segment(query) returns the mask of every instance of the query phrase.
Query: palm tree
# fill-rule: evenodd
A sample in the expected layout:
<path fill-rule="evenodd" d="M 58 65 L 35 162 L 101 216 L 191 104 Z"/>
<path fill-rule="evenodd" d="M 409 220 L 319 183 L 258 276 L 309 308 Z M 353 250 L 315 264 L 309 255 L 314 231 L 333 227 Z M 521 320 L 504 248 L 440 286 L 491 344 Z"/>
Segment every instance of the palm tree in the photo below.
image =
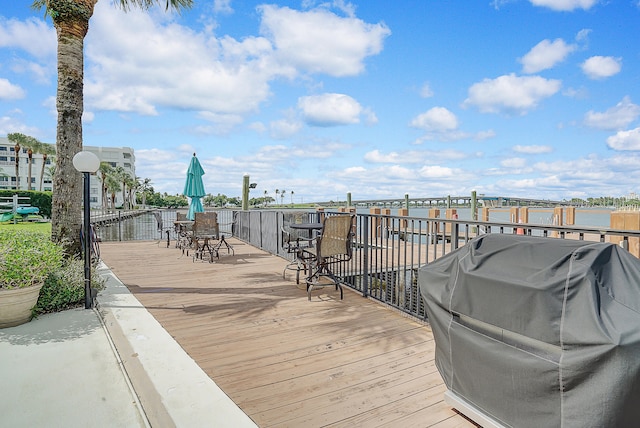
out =
<path fill-rule="evenodd" d="M 26 135 L 19 133 L 10 133 L 6 136 L 8 140 L 14 143 L 14 148 L 15 170 L 15 189 L 18 190 L 19 188 L 19 153 L 22 145 L 26 145 L 28 137 Z"/>
<path fill-rule="evenodd" d="M 121 190 L 120 182 L 113 174 L 109 174 L 106 178 L 106 183 L 105 181 L 107 192 L 110 192 L 111 209 L 115 209 L 116 193 Z"/>
<path fill-rule="evenodd" d="M 126 181 L 127 195 L 129 209 L 134 209 L 135 204 L 135 200 L 133 197 L 134 192 L 135 192 L 139 185 L 139 177 L 133 177 L 127 173 Z"/>
<path fill-rule="evenodd" d="M 276 196 L 275 201 L 277 205 L 277 202 L 278 196 L 280 192 L 279 189 L 276 189 L 275 192 Z"/>
<path fill-rule="evenodd" d="M 155 191 L 154 190 L 151 184 L 151 180 L 152 179 L 146 178 L 141 182 L 140 189 L 139 189 L 142 193 L 142 205 L 145 210 L 146 208 L 146 198 L 148 193 L 152 193 Z"/>
<path fill-rule="evenodd" d="M 280 196 L 281 198 L 281 206 L 283 205 L 283 201 L 286 193 L 286 190 L 283 189 L 281 192 Z"/>
<path fill-rule="evenodd" d="M 44 144 L 37 139 L 33 137 L 27 136 L 26 140 L 22 147 L 27 149 L 28 161 L 28 171 L 27 190 L 32 190 L 32 176 L 33 154 L 35 152 L 40 152 L 40 148 Z"/>
<path fill-rule="evenodd" d="M 107 178 L 112 172 L 112 167 L 110 163 L 103 160 L 100 164 L 98 171 L 102 185 L 102 192 L 101 190 L 102 198 L 102 207 L 104 211 L 108 209 L 108 196 L 107 198 L 108 191 L 107 182 Z"/>
<path fill-rule="evenodd" d="M 83 62 L 84 39 L 89 28 L 89 21 L 94 12 L 94 7 L 98 0 L 34 0 L 32 7 L 36 9 L 45 9 L 45 15 L 51 17 L 57 34 L 57 61 L 58 79 L 56 103 L 57 111 L 57 172 L 54 177 L 51 220 L 52 241 L 64 243 L 69 255 L 79 254 L 81 249 L 79 232 L 81 225 L 82 192 L 82 181 L 80 172 L 76 171 L 72 163 L 73 156 L 82 150 L 83 78 Z M 192 6 L 194 0 L 119 0 L 115 2 L 126 12 L 132 5 L 146 10 L 157 4 L 179 11 Z"/>
<path fill-rule="evenodd" d="M 291 197 L 291 205 L 293 205 L 293 200 L 294 192 L 293 189 L 290 193 Z"/>
<path fill-rule="evenodd" d="M 117 166 L 114 170 L 112 174 L 114 178 L 118 180 L 122 185 L 121 189 L 122 191 L 122 208 L 126 210 L 126 194 L 127 184 L 130 177 L 129 173 L 121 166 Z"/>
<path fill-rule="evenodd" d="M 42 143 L 39 149 L 41 154 L 42 154 L 43 160 L 40 176 L 40 181 L 39 190 L 42 191 L 43 183 L 45 174 L 45 170 L 48 157 L 49 156 L 55 155 L 55 146 L 47 143 Z"/>

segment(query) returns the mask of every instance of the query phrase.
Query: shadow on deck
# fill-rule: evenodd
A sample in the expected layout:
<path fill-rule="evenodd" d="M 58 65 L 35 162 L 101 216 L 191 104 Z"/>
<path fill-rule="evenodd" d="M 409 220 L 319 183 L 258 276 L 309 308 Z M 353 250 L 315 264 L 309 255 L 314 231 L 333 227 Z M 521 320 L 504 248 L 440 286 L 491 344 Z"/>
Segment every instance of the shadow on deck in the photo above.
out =
<path fill-rule="evenodd" d="M 235 240 L 231 240 L 236 255 L 221 254 L 220 260 L 213 263 L 193 261 L 174 248 L 166 248 L 152 241 L 113 243 L 103 243 L 101 247 L 102 259 L 164 328 L 232 400 L 261 427 L 285 426 L 300 427 L 340 426 L 387 427 L 475 427 L 443 402 L 444 385 L 434 363 L 434 342 L 430 327 L 346 290 L 344 300 L 339 300 L 339 293 L 332 288 L 323 288 L 313 292 L 312 302 L 307 301 L 306 292 L 296 286 L 292 274 L 284 281 L 281 274 L 287 261 Z"/>

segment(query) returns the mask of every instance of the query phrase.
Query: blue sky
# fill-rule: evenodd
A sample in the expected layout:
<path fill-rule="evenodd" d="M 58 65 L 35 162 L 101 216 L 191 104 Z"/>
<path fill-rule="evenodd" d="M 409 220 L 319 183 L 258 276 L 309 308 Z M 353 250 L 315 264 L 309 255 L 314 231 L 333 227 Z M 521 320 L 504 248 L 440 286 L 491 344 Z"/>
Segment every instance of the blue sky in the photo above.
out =
<path fill-rule="evenodd" d="M 276 1 L 269 3 L 227 0 L 195 1 L 195 8 L 177 15 L 160 10 L 124 12 L 105 0 L 97 4 L 85 42 L 85 88 L 84 145 L 134 147 L 137 176 L 151 179 L 156 192 L 181 193 L 191 154 L 196 152 L 205 170 L 205 188 L 208 193 L 239 197 L 244 173 L 259 185 L 250 196 L 275 195 L 275 189 L 287 191 L 285 202 L 304 202 L 344 199 L 349 191 L 354 199 L 467 195 L 474 190 L 483 194 L 551 199 L 621 196 L 640 191 L 640 0 L 625 0 L 363 1 Z M 50 20 L 28 7 L 29 2 L 5 2 L 0 13 L 0 136 L 17 131 L 54 144 L 56 129 L 56 36 Z"/>

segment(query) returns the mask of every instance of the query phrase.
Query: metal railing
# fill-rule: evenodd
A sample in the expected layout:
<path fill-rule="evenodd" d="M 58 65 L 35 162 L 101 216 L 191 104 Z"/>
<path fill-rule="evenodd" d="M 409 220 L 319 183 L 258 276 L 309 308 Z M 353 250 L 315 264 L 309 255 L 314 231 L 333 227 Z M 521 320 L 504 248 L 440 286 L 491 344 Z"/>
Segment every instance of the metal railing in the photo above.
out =
<path fill-rule="evenodd" d="M 333 271 L 344 283 L 366 297 L 374 299 L 423 320 L 426 314 L 418 285 L 418 272 L 421 267 L 462 246 L 477 236 L 488 233 L 517 234 L 562 239 L 574 239 L 598 242 L 612 242 L 632 251 L 637 257 L 640 250 L 640 232 L 614 229 L 496 222 L 367 214 L 357 214 L 355 218 L 353 241 L 353 258 L 338 265 Z M 101 241 L 148 240 L 176 239 L 173 224 L 176 218 L 176 210 L 137 210 L 130 212 L 119 210 L 113 213 L 95 214 L 92 218 Z M 281 228 L 284 222 L 283 211 L 269 210 L 236 211 L 232 210 L 217 210 L 221 234 L 235 237 L 267 252 L 289 259 L 293 256 L 283 248 Z M 337 212 L 307 212 L 309 222 L 320 222 L 323 215 L 342 215 Z"/>
<path fill-rule="evenodd" d="M 166 240 L 168 232 L 170 240 L 176 240 L 174 222 L 177 217 L 178 210 L 172 209 L 140 209 L 138 210 L 124 210 L 100 211 L 96 210 L 91 213 L 91 222 L 96 227 L 97 233 L 101 241 L 157 240 Z M 217 209 L 220 233 L 230 237 L 233 233 L 233 210 Z"/>
<path fill-rule="evenodd" d="M 464 245 L 476 236 L 489 233 L 516 234 L 562 239 L 571 239 L 618 243 L 628 249 L 631 241 L 635 246 L 640 244 L 640 231 L 630 231 L 600 228 L 493 222 L 364 214 L 356 214 L 354 227 L 353 256 L 350 260 L 339 265 L 334 271 L 346 285 L 358 291 L 364 296 L 374 299 L 421 319 L 427 318 L 418 285 L 418 271 L 424 265 Z M 235 216 L 234 236 L 252 245 L 285 258 L 292 257 L 283 250 L 280 231 L 283 215 L 281 211 L 238 211 Z M 318 221 L 323 214 L 309 212 L 309 222 Z M 335 212 L 327 212 L 326 215 L 341 215 Z"/>

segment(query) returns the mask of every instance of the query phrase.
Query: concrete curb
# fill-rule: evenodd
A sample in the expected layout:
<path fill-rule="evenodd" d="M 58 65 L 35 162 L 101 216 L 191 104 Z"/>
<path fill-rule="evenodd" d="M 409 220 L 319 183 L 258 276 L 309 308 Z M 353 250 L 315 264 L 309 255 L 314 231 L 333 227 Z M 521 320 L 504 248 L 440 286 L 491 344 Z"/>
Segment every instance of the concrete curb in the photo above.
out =
<path fill-rule="evenodd" d="M 110 270 L 102 262 L 98 268 L 98 272 L 106 281 L 106 288 L 97 296 L 97 309 L 115 346 L 151 426 L 156 427 L 208 427 L 225 428 L 258 427 L 213 381 L 180 346 Z"/>

